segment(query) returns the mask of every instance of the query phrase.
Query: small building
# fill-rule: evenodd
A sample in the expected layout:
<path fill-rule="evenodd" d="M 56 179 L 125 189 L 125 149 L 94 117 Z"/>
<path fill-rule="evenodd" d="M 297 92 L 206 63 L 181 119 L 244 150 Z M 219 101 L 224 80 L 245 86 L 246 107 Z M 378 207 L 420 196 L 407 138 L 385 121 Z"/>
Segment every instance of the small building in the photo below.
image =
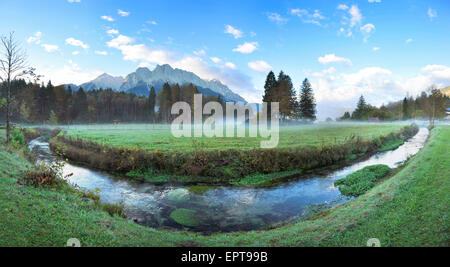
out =
<path fill-rule="evenodd" d="M 374 118 L 369 118 L 368 121 L 371 122 L 380 122 L 380 119 L 377 117 L 372 117 Z"/>
<path fill-rule="evenodd" d="M 113 124 L 116 125 L 120 125 L 121 123 L 121 121 L 119 120 L 114 120 Z"/>

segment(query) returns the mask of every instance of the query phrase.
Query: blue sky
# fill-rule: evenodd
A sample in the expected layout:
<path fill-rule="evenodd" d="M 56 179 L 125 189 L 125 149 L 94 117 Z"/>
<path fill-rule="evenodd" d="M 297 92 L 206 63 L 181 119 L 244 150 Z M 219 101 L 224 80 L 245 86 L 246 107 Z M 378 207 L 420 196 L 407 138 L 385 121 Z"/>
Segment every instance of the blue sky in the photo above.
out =
<path fill-rule="evenodd" d="M 297 90 L 305 76 L 311 80 L 318 100 L 319 117 L 336 116 L 354 107 L 358 97 L 363 93 L 371 104 L 378 105 L 402 98 L 407 94 L 417 94 L 431 84 L 450 86 L 450 0 L 380 0 L 342 1 L 320 0 L 309 1 L 213 0 L 164 0 L 134 1 L 98 0 L 2 0 L 0 4 L 1 18 L 0 33 L 5 34 L 13 30 L 27 51 L 30 64 L 56 84 L 86 82 L 105 72 L 115 75 L 125 76 L 140 66 L 147 66 L 151 69 L 157 65 L 167 63 L 179 68 L 194 72 L 204 79 L 218 79 L 251 102 L 260 102 L 265 76 L 269 70 L 284 71 L 291 76 Z"/>

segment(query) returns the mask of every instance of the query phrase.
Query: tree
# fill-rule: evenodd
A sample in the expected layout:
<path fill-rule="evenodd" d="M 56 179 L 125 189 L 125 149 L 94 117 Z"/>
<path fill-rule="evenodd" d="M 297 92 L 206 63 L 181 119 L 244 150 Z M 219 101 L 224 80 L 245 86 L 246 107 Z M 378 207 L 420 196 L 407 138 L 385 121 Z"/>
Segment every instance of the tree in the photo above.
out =
<path fill-rule="evenodd" d="M 361 95 L 357 104 L 357 108 L 355 110 L 352 115 L 352 119 L 357 120 L 362 120 L 365 116 L 366 114 L 367 104 L 365 100 L 363 95 Z"/>
<path fill-rule="evenodd" d="M 338 119 L 341 120 L 350 120 L 351 118 L 350 112 L 345 112 L 343 116 L 340 118 Z"/>
<path fill-rule="evenodd" d="M 148 103 L 148 114 L 149 120 L 153 123 L 155 123 L 155 114 L 156 96 L 156 92 L 154 87 L 152 87 L 149 94 Z"/>
<path fill-rule="evenodd" d="M 442 92 L 433 85 L 428 90 L 428 97 L 426 101 L 425 102 L 424 111 L 426 115 L 429 119 L 430 124 L 433 128 L 436 118 L 440 117 L 445 116 L 445 109 L 448 98 L 442 94 Z"/>
<path fill-rule="evenodd" d="M 301 89 L 300 96 L 300 115 L 303 120 L 307 120 L 314 121 L 316 120 L 316 105 L 314 96 L 313 91 L 311 87 L 311 85 L 308 79 L 304 79 Z"/>
<path fill-rule="evenodd" d="M 165 83 L 162 90 L 158 93 L 159 111 L 159 116 L 162 122 L 169 122 L 171 111 L 171 101 L 172 103 L 171 97 L 172 95 L 171 90 L 171 86 L 167 83 Z"/>
<path fill-rule="evenodd" d="M 263 97 L 263 102 L 270 103 L 268 102 L 272 102 L 273 94 L 273 90 L 277 85 L 277 81 L 274 73 L 272 72 L 271 70 L 267 76 L 264 88 L 265 90 Z"/>
<path fill-rule="evenodd" d="M 405 97 L 402 104 L 402 108 L 403 120 L 408 120 L 410 118 L 409 111 L 408 103 L 408 99 Z"/>
<path fill-rule="evenodd" d="M 18 43 L 15 39 L 13 31 L 7 36 L 3 36 L 0 38 L 2 53 L 0 56 L 0 80 L 4 83 L 6 83 L 6 141 L 8 145 L 10 141 L 10 136 L 11 128 L 10 130 L 11 107 L 11 83 L 15 81 L 21 77 L 30 76 L 34 76 L 34 69 L 27 67 L 26 59 L 26 55 L 20 47 Z"/>

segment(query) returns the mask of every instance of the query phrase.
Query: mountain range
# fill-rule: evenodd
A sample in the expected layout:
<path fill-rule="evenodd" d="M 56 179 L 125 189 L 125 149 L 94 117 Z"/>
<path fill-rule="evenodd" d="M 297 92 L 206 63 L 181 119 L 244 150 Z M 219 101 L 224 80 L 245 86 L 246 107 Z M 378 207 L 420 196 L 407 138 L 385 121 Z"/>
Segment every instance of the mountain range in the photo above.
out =
<path fill-rule="evenodd" d="M 207 81 L 202 79 L 194 73 L 179 69 L 175 69 L 166 64 L 164 65 L 159 65 L 152 71 L 145 67 L 139 68 L 134 72 L 128 75 L 124 78 L 120 76 L 115 77 L 105 73 L 91 81 L 80 85 L 79 86 L 71 84 L 70 85 L 72 89 L 76 89 L 80 87 L 87 91 L 103 88 L 122 92 L 133 93 L 140 96 L 148 96 L 151 87 L 155 87 L 157 94 L 162 88 L 164 83 L 184 85 L 191 83 L 197 87 L 201 94 L 215 96 L 219 96 L 226 101 L 241 102 L 247 103 L 244 98 L 230 90 L 228 87 L 217 80 L 213 80 Z"/>

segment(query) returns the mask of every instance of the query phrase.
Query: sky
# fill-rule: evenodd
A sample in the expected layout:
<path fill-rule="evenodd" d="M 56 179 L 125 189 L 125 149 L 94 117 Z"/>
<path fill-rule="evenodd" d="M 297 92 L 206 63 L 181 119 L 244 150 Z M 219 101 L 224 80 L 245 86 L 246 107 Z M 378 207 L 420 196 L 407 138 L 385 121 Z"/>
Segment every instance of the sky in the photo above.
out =
<path fill-rule="evenodd" d="M 143 66 L 152 69 L 160 63 L 196 73 L 203 79 L 218 79 L 250 102 L 261 102 L 266 74 L 272 69 L 277 75 L 281 70 L 291 76 L 297 91 L 306 77 L 311 81 L 318 105 L 318 118 L 337 117 L 354 108 L 359 97 L 363 95 L 370 104 L 379 106 L 384 103 L 400 100 L 407 95 L 416 95 L 434 83 L 438 87 L 450 86 L 450 0 L 377 0 L 343 1 L 321 0 L 274 1 L 250 0 L 85 0 L 0 0 L 0 35 L 13 31 L 27 53 L 29 64 L 54 84 L 80 84 L 91 80 L 104 73 L 123 77 Z"/>

